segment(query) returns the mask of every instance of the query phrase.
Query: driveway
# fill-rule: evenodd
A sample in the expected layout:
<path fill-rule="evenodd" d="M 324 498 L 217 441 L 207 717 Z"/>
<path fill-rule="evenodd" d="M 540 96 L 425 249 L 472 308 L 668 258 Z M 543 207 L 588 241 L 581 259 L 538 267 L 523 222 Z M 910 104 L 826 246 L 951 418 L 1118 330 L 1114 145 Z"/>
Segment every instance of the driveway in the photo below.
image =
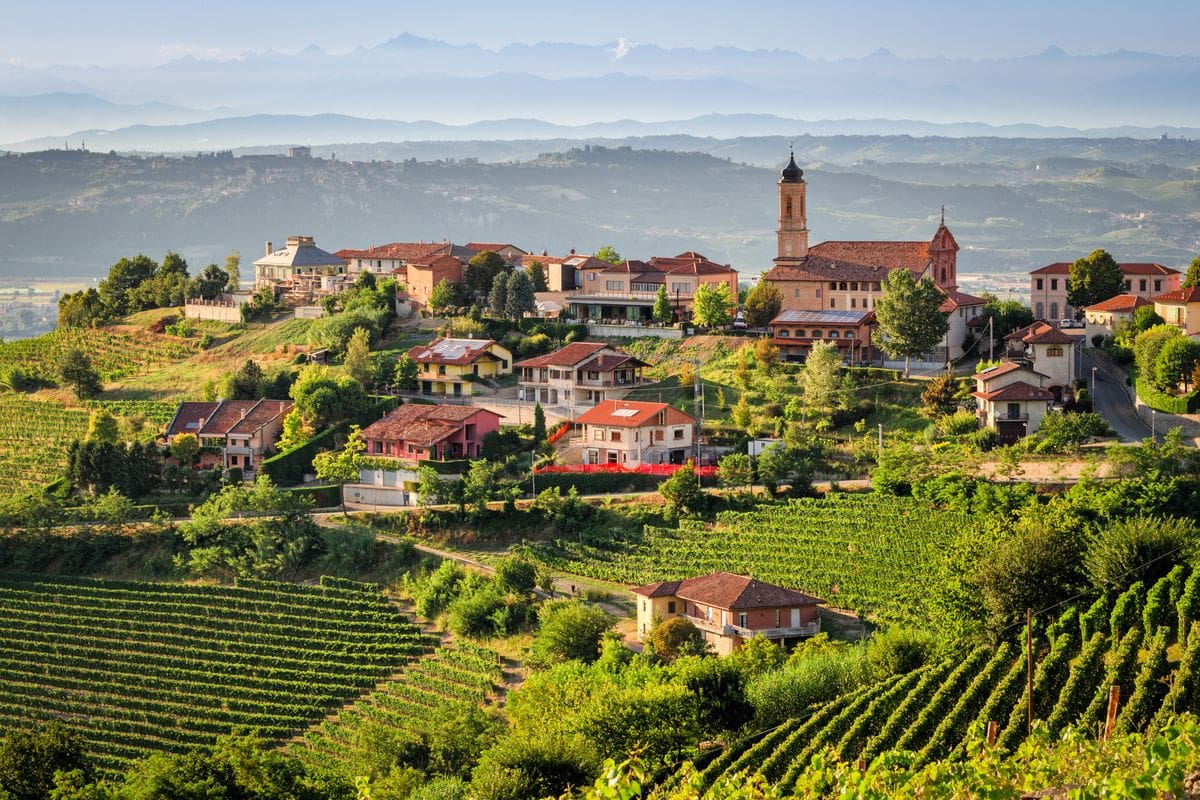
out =
<path fill-rule="evenodd" d="M 1088 380 L 1090 389 L 1091 385 L 1092 367 L 1096 368 L 1095 390 L 1093 396 L 1094 410 L 1102 415 L 1121 440 L 1127 442 L 1140 442 L 1151 435 L 1150 428 L 1136 415 L 1132 401 L 1126 388 L 1124 374 L 1118 371 L 1111 371 L 1103 361 L 1093 358 L 1089 350 L 1084 350 L 1082 356 L 1082 367 L 1081 376 Z"/>

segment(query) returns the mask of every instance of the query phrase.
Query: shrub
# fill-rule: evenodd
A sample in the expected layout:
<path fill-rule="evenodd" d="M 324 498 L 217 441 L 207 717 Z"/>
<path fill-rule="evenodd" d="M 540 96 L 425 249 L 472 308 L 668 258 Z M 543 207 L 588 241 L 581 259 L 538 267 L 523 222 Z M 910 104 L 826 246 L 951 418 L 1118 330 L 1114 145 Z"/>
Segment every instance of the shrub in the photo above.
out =
<path fill-rule="evenodd" d="M 693 623 L 682 617 L 673 617 L 654 626 L 651 635 L 651 641 L 656 655 L 669 662 L 682 655 L 690 655 L 703 654 L 707 648 L 703 636 Z"/>
<path fill-rule="evenodd" d="M 1190 521 L 1173 518 L 1162 518 L 1141 515 L 1131 518 L 1113 521 L 1102 527 L 1089 543 L 1084 558 L 1084 563 L 1088 576 L 1096 587 L 1108 590 L 1119 591 L 1138 581 L 1149 584 L 1168 574 L 1176 563 L 1186 563 L 1191 561 L 1196 550 L 1194 542 L 1196 529 Z"/>
<path fill-rule="evenodd" d="M 542 667 L 569 660 L 578 660 L 588 664 L 598 659 L 602 637 L 611 628 L 615 620 L 602 610 L 576 600 L 545 602 L 539 613 L 539 629 L 533 640 L 528 660 L 531 664 Z"/>

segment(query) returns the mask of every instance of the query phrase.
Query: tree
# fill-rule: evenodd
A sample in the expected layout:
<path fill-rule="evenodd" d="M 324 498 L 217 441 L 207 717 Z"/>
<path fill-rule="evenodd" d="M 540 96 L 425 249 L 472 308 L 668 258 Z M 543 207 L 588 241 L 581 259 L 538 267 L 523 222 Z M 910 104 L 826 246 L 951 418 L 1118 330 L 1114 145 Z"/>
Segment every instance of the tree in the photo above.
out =
<path fill-rule="evenodd" d="M 703 635 L 692 622 L 683 617 L 673 617 L 654 626 L 651 632 L 651 640 L 655 654 L 669 663 L 681 656 L 703 654 L 707 648 Z"/>
<path fill-rule="evenodd" d="M 842 362 L 836 346 L 830 342 L 819 341 L 814 343 L 799 377 L 799 384 L 803 391 L 803 400 L 808 407 L 819 409 L 831 409 L 839 406 L 842 386 L 841 374 Z"/>
<path fill-rule="evenodd" d="M 539 260 L 533 259 L 526 269 L 531 284 L 535 292 L 545 292 L 549 290 L 547 272 L 545 267 Z"/>
<path fill-rule="evenodd" d="M 489 292 L 497 275 L 508 272 L 508 265 L 501 256 L 494 252 L 485 250 L 478 253 L 470 259 L 464 270 L 464 282 L 477 294 L 485 294 Z"/>
<path fill-rule="evenodd" d="M 103 442 L 113 444 L 117 442 L 119 433 L 117 419 L 106 409 L 100 408 L 93 411 L 90 418 L 86 439 L 90 441 Z"/>
<path fill-rule="evenodd" d="M 547 428 L 546 424 L 545 413 L 539 401 L 536 401 L 533 413 L 533 437 L 535 450 L 545 444 L 547 437 Z"/>
<path fill-rule="evenodd" d="M 78 292 L 62 294 L 58 302 L 58 327 L 63 328 L 81 328 L 92 327 L 106 320 L 111 316 L 100 297 L 98 291 L 92 287 Z"/>
<path fill-rule="evenodd" d="M 90 358 L 82 351 L 76 348 L 72 348 L 66 352 L 59 366 L 59 375 L 63 384 L 72 387 L 77 399 L 90 399 L 99 396 L 103 389 L 99 374 L 93 367 Z"/>
<path fill-rule="evenodd" d="M 215 264 L 209 264 L 201 273 L 190 281 L 187 288 L 187 296 L 192 297 L 197 297 L 209 300 L 217 298 L 227 289 L 230 278 L 228 273 Z"/>
<path fill-rule="evenodd" d="M 471 462 L 469 469 L 460 482 L 461 486 L 463 505 L 473 505 L 475 514 L 481 516 L 487 513 L 487 504 L 492 498 L 496 489 L 496 482 L 499 471 L 497 466 L 483 459 L 478 459 Z"/>
<path fill-rule="evenodd" d="M 506 590 L 520 594 L 528 594 L 533 591 L 537 583 L 537 568 L 533 563 L 517 556 L 510 556 L 498 562 L 495 568 L 495 578 L 500 587 Z"/>
<path fill-rule="evenodd" d="M 197 435 L 192 433 L 183 433 L 175 436 L 169 447 L 169 454 L 180 464 L 186 466 L 196 463 L 200 450 L 200 445 Z"/>
<path fill-rule="evenodd" d="M 781 312 L 783 301 L 782 293 L 771 281 L 759 280 L 753 289 L 747 295 L 744 307 L 746 324 L 752 328 L 760 328 L 764 327 Z"/>
<path fill-rule="evenodd" d="M 958 395 L 959 387 L 958 382 L 949 372 L 937 376 L 928 382 L 921 396 L 922 403 L 927 417 L 938 417 L 955 412 L 958 408 Z"/>
<path fill-rule="evenodd" d="M 507 279 L 506 298 L 506 310 L 509 318 L 520 321 L 527 313 L 533 313 L 536 309 L 536 300 L 531 282 L 525 272 L 517 270 L 510 273 Z"/>
<path fill-rule="evenodd" d="M 1047 526 L 1028 524 L 997 546 L 993 552 L 979 561 L 977 576 L 984 606 L 994 631 L 1000 631 L 1005 625 L 1023 618 L 1026 608 L 1041 609 L 1071 597 L 1081 584 L 1081 543 L 1072 535 L 1058 532 Z"/>
<path fill-rule="evenodd" d="M 693 296 L 693 319 L 697 325 L 708 327 L 715 327 L 728 325 L 732 320 L 733 297 L 729 285 L 723 282 L 715 284 L 704 283 L 697 286 Z"/>
<path fill-rule="evenodd" d="M 1155 360 L 1154 369 L 1154 383 L 1159 389 L 1174 394 L 1179 392 L 1179 384 L 1183 383 L 1183 392 L 1187 392 L 1193 373 L 1200 364 L 1200 343 L 1189 337 L 1178 336 L 1170 339 L 1164 343 Z"/>
<path fill-rule="evenodd" d="M 1156 367 L 1159 354 L 1169 340 L 1183 337 L 1180 329 L 1175 326 L 1163 324 L 1151 328 L 1137 335 L 1134 340 L 1132 347 L 1134 358 L 1134 363 L 1139 378 L 1153 384 L 1156 379 Z"/>
<path fill-rule="evenodd" d="M 309 340 L 328 349 L 336 357 L 344 356 L 347 347 L 353 335 L 359 328 L 368 330 L 368 342 L 376 342 L 381 335 L 388 316 L 385 310 L 377 308 L 354 308 L 331 316 L 327 316 L 315 321 L 309 331 Z"/>
<path fill-rule="evenodd" d="M 690 461 L 659 485 L 659 493 L 666 502 L 673 513 L 692 513 L 700 510 L 706 497 L 699 485 L 696 473 Z"/>
<path fill-rule="evenodd" d="M 1135 334 L 1148 330 L 1153 327 L 1165 324 L 1165 320 L 1156 312 L 1153 305 L 1147 305 L 1136 308 L 1133 314 L 1132 321 Z"/>
<path fill-rule="evenodd" d="M 593 258 L 613 264 L 620 264 L 624 260 L 619 252 L 612 245 L 604 245 L 593 254 Z"/>
<path fill-rule="evenodd" d="M 757 369 L 770 378 L 777 370 L 780 360 L 779 349 L 772 344 L 770 337 L 763 336 L 756 340 L 754 346 L 754 353 Z"/>
<path fill-rule="evenodd" d="M 403 353 L 396 362 L 393 375 L 393 384 L 397 389 L 406 390 L 414 390 L 418 388 L 419 366 L 407 353 Z"/>
<path fill-rule="evenodd" d="M 670 301 L 665 285 L 659 285 L 652 311 L 652 318 L 660 324 L 665 325 L 671 324 L 674 320 L 675 313 Z"/>
<path fill-rule="evenodd" d="M 311 365 L 302 370 L 289 393 L 304 423 L 315 430 L 322 430 L 332 424 L 356 417 L 367 409 L 369 400 L 362 385 L 347 375 L 335 375 L 326 367 L 319 365 Z"/>
<path fill-rule="evenodd" d="M 993 336 L 997 339 L 1002 339 L 1014 331 L 1032 324 L 1034 320 L 1033 312 L 1029 307 L 1018 301 L 1012 300 L 1002 301 L 985 293 L 983 297 L 987 299 L 982 311 L 982 324 L 986 325 L 989 319 L 992 321 Z"/>
<path fill-rule="evenodd" d="M 79 771 L 80 783 L 90 780 L 92 770 L 84 752 L 84 743 L 80 736 L 56 722 L 51 722 L 33 730 L 9 729 L 0 740 L 0 796 L 7 800 L 46 800 L 55 786 L 55 773 Z"/>
<path fill-rule="evenodd" d="M 265 378 L 261 367 L 251 359 L 247 359 L 240 368 L 229 376 L 225 394 L 227 399 L 234 400 L 254 400 L 262 398 Z"/>
<path fill-rule="evenodd" d="M 731 420 L 735 426 L 749 434 L 753 432 L 754 420 L 753 412 L 747 399 L 746 393 L 743 392 L 731 411 Z"/>
<path fill-rule="evenodd" d="M 354 425 L 351 429 L 344 447 L 340 450 L 323 451 L 313 457 L 313 468 L 318 479 L 328 481 L 336 481 L 339 485 L 343 515 L 347 514 L 344 492 L 345 483 L 358 480 L 362 454 L 367 447 L 362 440 L 360 426 Z"/>
<path fill-rule="evenodd" d="M 224 270 L 228 276 L 227 285 L 229 291 L 234 292 L 238 292 L 240 285 L 240 252 L 235 250 L 225 257 Z"/>
<path fill-rule="evenodd" d="M 563 600 L 544 603 L 539 612 L 539 628 L 533 639 L 529 659 L 534 665 L 542 667 L 570 660 L 592 663 L 599 657 L 601 640 L 605 633 L 611 629 L 614 622 L 613 618 L 601 609 L 591 607 L 577 600 Z"/>
<path fill-rule="evenodd" d="M 489 309 L 495 317 L 502 318 L 506 316 L 507 312 L 507 294 L 508 283 L 507 276 L 502 273 L 496 275 L 493 281 L 488 297 Z"/>
<path fill-rule="evenodd" d="M 1109 253 L 1101 249 L 1097 249 L 1087 256 L 1076 260 L 1070 267 L 1068 281 L 1067 303 L 1076 309 L 1082 309 L 1121 294 L 1124 290 L 1124 277 L 1119 265 Z"/>
<path fill-rule="evenodd" d="M 785 484 L 792 488 L 792 493 L 796 494 L 798 489 L 805 491 L 809 490 L 815 469 L 815 461 L 809 449 L 791 446 L 784 443 L 777 443 L 763 450 L 758 457 L 757 466 L 759 479 L 773 495 L 779 486 Z"/>
<path fill-rule="evenodd" d="M 1088 545 L 1083 561 L 1089 578 L 1094 586 L 1105 591 L 1120 592 L 1140 580 L 1149 586 L 1168 573 L 1176 563 L 1190 564 L 1197 550 L 1195 525 L 1189 520 L 1140 515 L 1135 517 L 1114 521 L 1100 527 Z"/>
<path fill-rule="evenodd" d="M 905 358 L 905 378 L 909 377 L 909 362 L 911 358 L 930 352 L 942 341 L 949 329 L 948 319 L 939 309 L 945 298 L 934 282 L 927 277 L 917 281 L 908 270 L 901 269 L 890 272 L 883 282 L 883 293 L 876 303 L 875 310 L 878 326 L 878 340 L 880 346 L 890 358 Z"/>
<path fill-rule="evenodd" d="M 374 291 L 377 287 L 377 282 L 375 274 L 368 270 L 363 270 L 358 276 L 355 282 L 355 288 L 359 290 Z"/>
<path fill-rule="evenodd" d="M 753 472 L 750 457 L 744 453 L 731 452 L 722 457 L 718 463 L 718 474 L 722 486 L 733 489 L 740 489 L 751 486 L 753 478 Z"/>
<path fill-rule="evenodd" d="M 346 348 L 343 364 L 347 374 L 364 386 L 370 383 L 373 373 L 373 366 L 370 351 L 370 335 L 368 329 L 359 327 L 351 336 Z"/>
<path fill-rule="evenodd" d="M 434 313 L 439 313 L 445 310 L 457 306 L 458 295 L 454 285 L 447 279 L 443 278 L 434 288 L 431 294 L 429 302 L 430 308 Z"/>
<path fill-rule="evenodd" d="M 130 292 L 154 276 L 158 268 L 158 264 L 145 255 L 140 254 L 132 258 L 122 258 L 111 266 L 107 278 L 99 282 L 98 290 L 101 301 L 110 314 L 117 316 L 127 313 L 131 310 L 128 304 Z"/>
<path fill-rule="evenodd" d="M 1182 288 L 1189 288 L 1195 286 L 1200 285 L 1200 256 L 1198 256 L 1191 261 L 1188 269 L 1185 274 L 1182 284 Z"/>

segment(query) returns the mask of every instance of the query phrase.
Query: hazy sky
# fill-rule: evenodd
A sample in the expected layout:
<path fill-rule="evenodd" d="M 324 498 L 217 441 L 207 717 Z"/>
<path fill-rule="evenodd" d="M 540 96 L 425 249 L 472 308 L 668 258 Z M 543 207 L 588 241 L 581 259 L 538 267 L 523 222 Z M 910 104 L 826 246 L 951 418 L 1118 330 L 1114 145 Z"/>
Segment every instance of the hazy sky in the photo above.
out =
<path fill-rule="evenodd" d="M 1055 43 L 1071 53 L 1098 53 L 1124 48 L 1174 55 L 1200 53 L 1200 3 L 1195 0 L 1066 0 L 956 0 L 742 0 L 733 3 L 704 0 L 610 0 L 604 2 L 471 0 L 369 2 L 365 0 L 262 2 L 255 0 L 213 0 L 186 4 L 177 0 L 6 0 L 0 7 L 0 62 L 39 66 L 51 64 L 106 64 L 159 62 L 184 54 L 230 57 L 247 50 L 296 51 L 311 43 L 335 52 L 376 44 L 403 31 L 457 43 L 471 42 L 494 48 L 512 42 L 563 41 L 603 44 L 620 38 L 667 46 L 781 48 L 825 58 L 863 55 L 883 46 L 900 55 L 994 56 L 1030 54 Z"/>

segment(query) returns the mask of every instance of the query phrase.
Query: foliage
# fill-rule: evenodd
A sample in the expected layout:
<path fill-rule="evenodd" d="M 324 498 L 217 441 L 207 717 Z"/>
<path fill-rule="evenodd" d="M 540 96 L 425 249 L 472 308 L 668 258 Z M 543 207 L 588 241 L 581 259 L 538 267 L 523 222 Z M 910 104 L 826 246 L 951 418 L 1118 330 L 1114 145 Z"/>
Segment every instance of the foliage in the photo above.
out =
<path fill-rule="evenodd" d="M 611 264 L 618 264 L 622 263 L 623 259 L 620 253 L 611 245 L 604 245 L 593 254 L 593 257 L 601 261 L 607 262 Z"/>
<path fill-rule="evenodd" d="M 878 344 L 889 357 L 905 359 L 905 377 L 908 377 L 908 363 L 910 359 L 930 352 L 941 342 L 949 329 L 949 321 L 939 309 L 945 298 L 933 281 L 927 278 L 916 281 L 908 270 L 892 270 L 882 283 L 883 293 L 876 303 L 875 309 L 878 325 Z"/>
<path fill-rule="evenodd" d="M 735 302 L 728 284 L 723 282 L 718 284 L 702 283 L 697 286 L 693 294 L 693 322 L 703 327 L 717 327 L 729 325 L 732 320 L 732 309 Z"/>
<path fill-rule="evenodd" d="M 707 498 L 700 486 L 694 469 L 690 461 L 659 485 L 659 493 L 674 514 L 685 514 L 694 513 L 702 509 Z"/>
<path fill-rule="evenodd" d="M 45 800 L 55 784 L 55 772 L 79 771 L 79 777 L 85 782 L 92 772 L 84 754 L 84 741 L 77 733 L 56 722 L 50 722 L 35 729 L 25 730 L 8 728 L 0 741 L 0 796 L 8 800 Z"/>
<path fill-rule="evenodd" d="M 533 286 L 527 274 L 520 270 L 514 270 L 508 275 L 505 296 L 505 311 L 507 316 L 512 319 L 520 319 L 536 310 L 536 300 Z"/>
<path fill-rule="evenodd" d="M 433 289 L 429 301 L 430 310 L 436 313 L 441 313 L 458 305 L 458 293 L 454 285 L 447 279 L 443 278 Z"/>
<path fill-rule="evenodd" d="M 96 397 L 103 391 L 100 375 L 93 366 L 90 358 L 82 351 L 78 349 L 71 349 L 65 353 L 59 366 L 58 371 L 59 377 L 63 384 L 72 388 L 77 399 L 88 399 Z"/>
<path fill-rule="evenodd" d="M 1069 269 L 1067 301 L 1073 308 L 1082 309 L 1109 299 L 1124 292 L 1124 277 L 1119 264 L 1108 252 L 1098 248 L 1087 256 L 1074 261 Z"/>
<path fill-rule="evenodd" d="M 983 324 L 992 319 L 993 333 L 996 338 L 1001 340 L 1009 334 L 1034 322 L 1033 312 L 1029 307 L 1016 300 L 1008 300 L 1002 301 L 995 297 L 986 297 L 987 301 L 981 312 Z"/>
<path fill-rule="evenodd" d="M 507 316 L 507 299 L 508 277 L 504 272 L 495 274 L 488 296 L 488 303 L 489 309 L 494 316 L 503 318 Z"/>
<path fill-rule="evenodd" d="M 678 616 L 658 623 L 652 629 L 650 639 L 655 655 L 667 662 L 673 661 L 681 656 L 704 654 L 707 648 L 703 635 L 694 624 L 684 617 Z"/>
<path fill-rule="evenodd" d="M 722 456 L 718 463 L 718 472 L 722 486 L 733 489 L 749 489 L 753 481 L 753 471 L 750 456 L 744 453 L 732 452 Z"/>
<path fill-rule="evenodd" d="M 113 444 L 117 442 L 119 434 L 119 427 L 116 419 L 106 408 L 98 408 L 93 411 L 90 417 L 86 439 L 92 441 Z"/>
<path fill-rule="evenodd" d="M 319 452 L 313 459 L 313 465 L 316 476 L 319 480 L 336 482 L 343 487 L 343 491 L 339 492 L 341 496 L 343 515 L 346 511 L 344 495 L 344 483 L 358 481 L 361 457 L 367 446 L 362 440 L 360 426 L 354 425 L 350 430 L 344 447 L 340 450 Z"/>
<path fill-rule="evenodd" d="M 1169 339 L 1164 343 L 1155 359 L 1152 380 L 1159 389 L 1174 394 L 1179 393 L 1180 383 L 1185 394 L 1191 382 L 1193 373 L 1200 364 L 1200 343 L 1188 337 L 1177 336 Z"/>
<path fill-rule="evenodd" d="M 509 267 L 502 257 L 494 252 L 485 250 L 478 253 L 470 259 L 464 269 L 464 283 L 477 294 L 486 295 L 492 287 L 497 276 L 508 272 Z"/>
<path fill-rule="evenodd" d="M 370 385 L 375 371 L 370 352 L 370 332 L 365 328 L 361 327 L 354 330 L 346 346 L 343 363 L 346 374 L 364 386 Z"/>
<path fill-rule="evenodd" d="M 1140 580 L 1149 585 L 1169 572 L 1174 564 L 1190 562 L 1194 556 L 1196 530 L 1193 523 L 1187 520 L 1138 515 L 1134 517 L 1112 521 L 1098 530 L 1089 542 L 1084 558 L 1086 573 L 1095 587 L 1109 591 L 1119 591 Z"/>
<path fill-rule="evenodd" d="M 525 559 L 515 556 L 511 556 L 498 562 L 495 568 L 495 579 L 499 586 L 504 590 L 521 594 L 527 594 L 533 591 L 537 583 L 537 569 L 535 565 Z"/>
<path fill-rule="evenodd" d="M 982 603 L 988 614 L 992 630 L 997 631 L 1010 623 L 1022 618 L 1026 609 L 1040 610 L 1071 596 L 1080 586 L 1083 578 L 1080 568 L 1083 544 L 1074 538 L 1036 524 L 1026 524 L 1008 539 L 999 543 L 986 559 L 980 562 L 978 580 L 982 595 Z"/>
<path fill-rule="evenodd" d="M 545 292 L 549 290 L 549 287 L 546 268 L 540 261 L 534 258 L 526 268 L 526 273 L 530 281 L 534 292 Z"/>
<path fill-rule="evenodd" d="M 782 294 L 778 287 L 771 282 L 760 280 L 748 294 L 744 306 L 746 325 L 752 328 L 763 328 L 780 313 L 783 303 Z"/>
<path fill-rule="evenodd" d="M 333 357 L 339 358 L 345 355 L 352 338 L 357 330 L 366 329 L 369 343 L 378 341 L 387 319 L 387 311 L 376 308 L 358 308 L 327 316 L 315 321 L 309 330 L 310 340 L 329 350 Z"/>
<path fill-rule="evenodd" d="M 652 310 L 652 317 L 658 324 L 667 325 L 674 321 L 675 317 L 675 313 L 668 295 L 665 284 L 659 286 L 657 292 Z"/>
<path fill-rule="evenodd" d="M 393 384 L 397 389 L 408 390 L 415 390 L 418 386 L 419 366 L 407 353 L 403 353 L 396 361 L 393 377 Z"/>
<path fill-rule="evenodd" d="M 931 417 L 938 417 L 954 413 L 958 408 L 959 383 L 951 374 L 945 373 L 937 376 L 928 382 L 921 395 L 921 399 L 925 415 Z"/>
<path fill-rule="evenodd" d="M 347 375 L 336 375 L 326 367 L 319 365 L 309 365 L 302 370 L 290 390 L 290 395 L 300 416 L 306 425 L 319 430 L 341 421 L 354 418 L 367 410 L 368 398 L 362 384 Z"/>
<path fill-rule="evenodd" d="M 1154 306 L 1151 304 L 1136 308 L 1133 313 L 1132 322 L 1135 333 L 1139 333 L 1148 330 L 1153 327 L 1165 324 L 1165 320 L 1156 312 Z"/>
<path fill-rule="evenodd" d="M 592 663 L 599 657 L 601 641 L 605 633 L 611 629 L 614 621 L 606 612 L 577 600 L 563 600 L 544 603 L 539 612 L 539 627 L 532 643 L 528 661 L 532 664 L 541 667 L 570 660 Z"/>
<path fill-rule="evenodd" d="M 94 494 L 104 494 L 114 488 L 127 497 L 142 497 L 158 486 L 163 469 L 161 455 L 153 443 L 140 444 L 131 442 L 125 445 L 93 440 L 73 443 L 67 449 L 65 475 L 72 486 L 79 491 Z"/>
<path fill-rule="evenodd" d="M 828 409 L 843 407 L 846 402 L 846 384 L 841 377 L 841 359 L 836 346 L 832 342 L 814 342 L 798 379 L 799 384 L 803 392 L 804 403 L 811 408 Z"/>
<path fill-rule="evenodd" d="M 1031 444 L 1034 452 L 1041 453 L 1077 452 L 1080 446 L 1094 438 L 1114 435 L 1103 416 L 1093 412 L 1069 412 L 1046 413 L 1037 431 L 1028 440 L 1027 444 Z"/>
<path fill-rule="evenodd" d="M 1169 340 L 1182 336 L 1180 329 L 1176 326 L 1163 324 L 1153 327 L 1137 335 L 1132 346 L 1134 357 L 1134 362 L 1139 377 L 1151 383 L 1155 382 L 1157 360 L 1160 352 Z"/>

